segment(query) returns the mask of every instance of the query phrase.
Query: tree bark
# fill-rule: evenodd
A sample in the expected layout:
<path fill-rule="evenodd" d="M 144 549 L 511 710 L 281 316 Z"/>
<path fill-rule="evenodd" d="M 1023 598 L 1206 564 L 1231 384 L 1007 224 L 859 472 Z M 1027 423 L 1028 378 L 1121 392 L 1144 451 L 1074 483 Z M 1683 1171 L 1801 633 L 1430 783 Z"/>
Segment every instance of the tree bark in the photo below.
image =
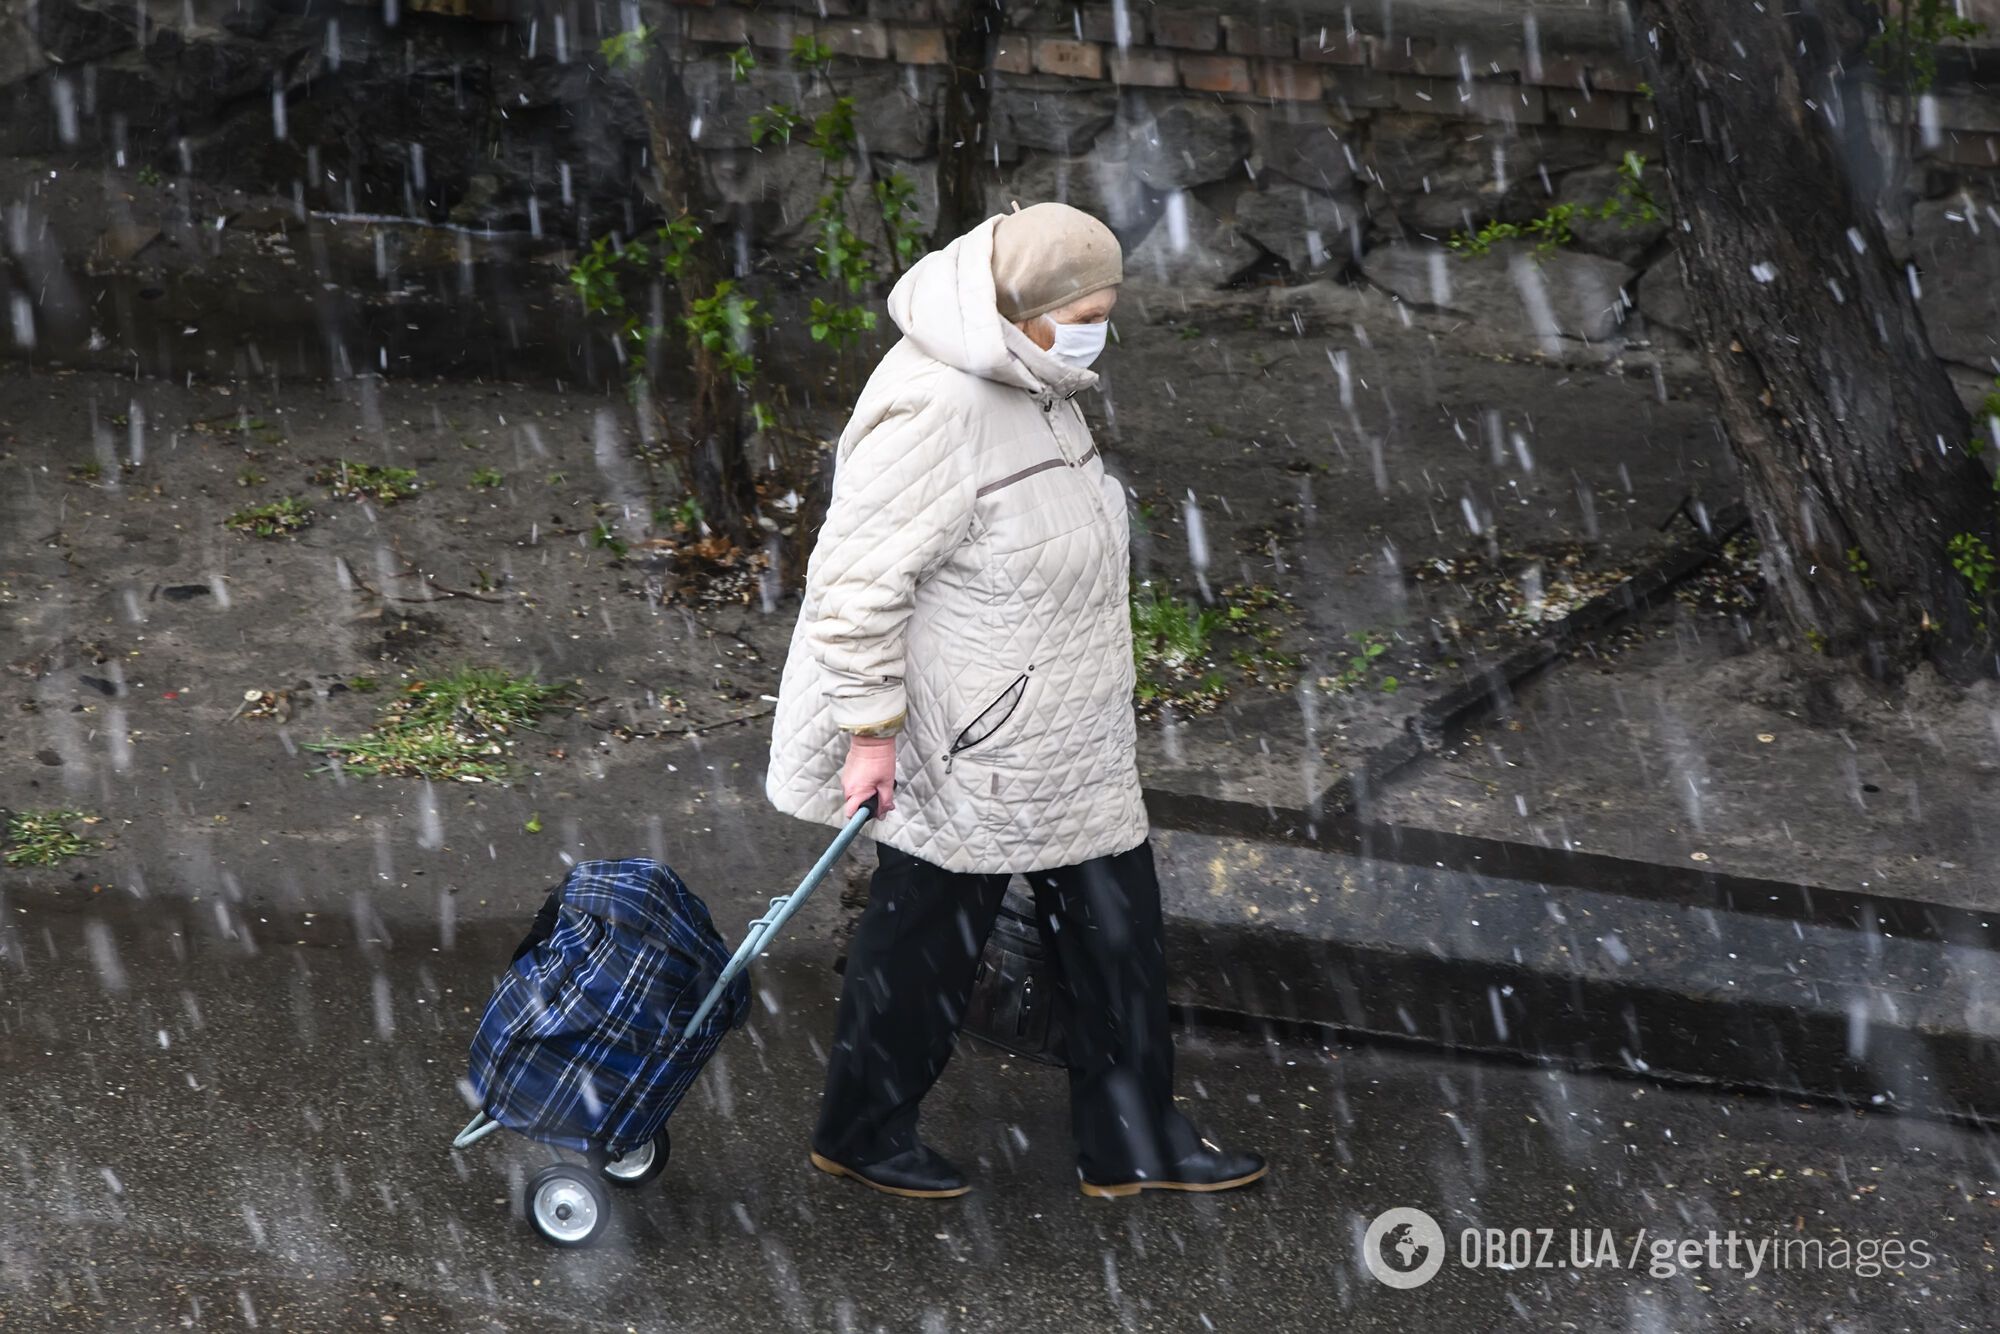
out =
<path fill-rule="evenodd" d="M 1691 311 L 1760 540 L 1769 598 L 1793 640 L 1890 681 L 1926 657 L 1952 680 L 1993 671 L 1985 619 L 1950 560 L 1947 545 L 1959 532 L 1994 541 L 1994 494 L 1985 469 L 1964 447 L 1973 437 L 1968 414 L 1929 343 L 1906 275 L 1891 258 L 1871 203 L 1843 169 L 1835 123 L 1860 109 L 1840 102 L 1834 82 L 1842 63 L 1859 63 L 1868 32 L 1844 0 L 1746 6 L 1730 0 L 1643 0 L 1642 44 L 1663 133 L 1665 168 L 1680 229 L 1676 244 Z"/>
<path fill-rule="evenodd" d="M 993 66 L 1004 15 L 1004 0 L 955 0 L 943 13 L 948 23 L 956 10 L 959 20 L 947 29 L 948 64 L 943 88 L 939 170 L 939 208 L 935 234 L 939 245 L 954 239 L 987 217 L 986 187 L 993 178 L 990 108 Z"/>
<path fill-rule="evenodd" d="M 678 433 L 668 421 L 669 434 L 686 441 L 681 453 L 686 478 L 710 530 L 742 548 L 750 548 L 763 538 L 750 518 L 758 502 L 744 439 L 744 410 L 739 391 L 714 352 L 689 345 L 676 317 L 667 340 L 668 347 L 691 349 L 694 391 Z M 679 53 L 662 42 L 643 68 L 639 82 L 649 137 L 652 195 L 669 220 L 685 212 L 702 223 L 708 215 L 703 166 L 687 132 L 691 120 L 679 68 Z M 672 284 L 675 317 L 692 315 L 695 299 L 710 296 L 729 271 L 724 252 L 714 233 L 706 226 L 685 257 L 679 277 Z"/>

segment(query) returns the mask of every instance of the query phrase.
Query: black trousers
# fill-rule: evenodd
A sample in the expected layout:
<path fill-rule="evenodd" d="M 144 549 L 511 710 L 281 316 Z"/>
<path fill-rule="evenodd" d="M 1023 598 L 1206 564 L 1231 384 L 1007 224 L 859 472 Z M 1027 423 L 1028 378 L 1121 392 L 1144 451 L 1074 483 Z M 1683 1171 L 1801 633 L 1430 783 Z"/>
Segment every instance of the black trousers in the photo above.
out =
<path fill-rule="evenodd" d="M 880 842 L 868 902 L 850 946 L 813 1149 L 847 1166 L 865 1166 L 916 1146 L 918 1105 L 954 1051 L 980 956 L 1012 876 L 948 871 Z M 1129 851 L 1057 869 L 1027 873 L 1042 938 L 1061 975 L 1057 1015 L 1064 1024 L 1069 1057 L 1071 1118 L 1079 1168 L 1085 1177 L 1108 1183 L 1153 1174 L 1199 1147 L 1198 1131 L 1173 1107 L 1173 1043 L 1169 1025 L 1159 888 L 1149 839 Z"/>

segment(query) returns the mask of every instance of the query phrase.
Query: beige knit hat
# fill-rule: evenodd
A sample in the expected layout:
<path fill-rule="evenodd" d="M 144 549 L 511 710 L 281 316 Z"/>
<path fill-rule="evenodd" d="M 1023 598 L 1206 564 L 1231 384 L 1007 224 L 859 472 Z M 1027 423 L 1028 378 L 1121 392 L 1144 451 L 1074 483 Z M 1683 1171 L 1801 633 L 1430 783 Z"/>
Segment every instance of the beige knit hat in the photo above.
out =
<path fill-rule="evenodd" d="M 993 233 L 992 267 L 999 313 L 1013 323 L 1033 318 L 1122 281 L 1122 257 L 1118 239 L 1106 224 L 1080 209 L 1058 202 L 1042 202 L 1003 216 Z"/>

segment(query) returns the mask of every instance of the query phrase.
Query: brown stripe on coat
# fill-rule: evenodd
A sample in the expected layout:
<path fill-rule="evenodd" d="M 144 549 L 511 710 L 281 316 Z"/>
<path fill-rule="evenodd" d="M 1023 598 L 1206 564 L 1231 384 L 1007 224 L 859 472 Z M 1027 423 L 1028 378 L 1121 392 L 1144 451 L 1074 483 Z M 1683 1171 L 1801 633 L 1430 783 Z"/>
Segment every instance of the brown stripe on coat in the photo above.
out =
<path fill-rule="evenodd" d="M 979 487 L 975 496 L 982 496 L 1050 468 L 1069 466 L 1062 457 L 1043 461 L 1002 478 Z"/>

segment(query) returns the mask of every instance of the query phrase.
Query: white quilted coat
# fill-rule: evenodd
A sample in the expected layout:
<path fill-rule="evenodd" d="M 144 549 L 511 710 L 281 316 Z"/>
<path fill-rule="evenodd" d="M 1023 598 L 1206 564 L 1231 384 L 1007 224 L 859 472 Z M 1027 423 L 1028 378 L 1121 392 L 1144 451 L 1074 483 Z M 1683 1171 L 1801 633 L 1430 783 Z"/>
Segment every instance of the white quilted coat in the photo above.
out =
<path fill-rule="evenodd" d="M 1099 377 L 1059 362 L 998 315 L 990 264 L 994 217 L 916 263 L 889 294 L 888 312 L 904 335 L 873 372 L 838 443 L 830 511 L 808 563 L 807 586 L 780 683 L 765 791 L 779 811 L 836 828 L 845 824 L 839 776 L 853 732 L 897 735 L 895 809 L 864 827 L 872 838 L 951 870 L 994 873 L 1049 869 L 1135 848 L 1149 833 L 1135 760 L 1134 671 L 1128 600 L 1129 530 L 1124 491 L 1105 471 L 1074 395 Z"/>

